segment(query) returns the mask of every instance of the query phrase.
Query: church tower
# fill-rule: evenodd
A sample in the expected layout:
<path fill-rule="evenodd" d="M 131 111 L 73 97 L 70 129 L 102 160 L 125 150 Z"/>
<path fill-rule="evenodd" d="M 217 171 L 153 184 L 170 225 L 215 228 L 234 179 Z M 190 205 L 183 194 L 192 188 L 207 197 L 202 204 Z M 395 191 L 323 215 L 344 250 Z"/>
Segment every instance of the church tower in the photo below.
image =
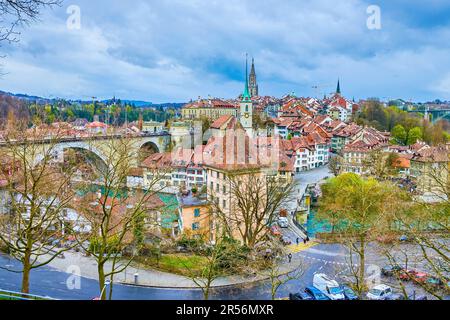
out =
<path fill-rule="evenodd" d="M 254 60 L 252 57 L 252 65 L 250 74 L 249 79 L 249 90 L 251 97 L 255 97 L 259 96 L 259 92 L 258 87 L 256 74 Z"/>
<path fill-rule="evenodd" d="M 252 137 L 253 135 L 253 105 L 250 94 L 249 90 L 248 75 L 248 59 L 246 59 L 246 80 L 244 92 L 242 96 L 242 99 L 240 103 L 240 122 L 243 127 L 249 136 Z"/>

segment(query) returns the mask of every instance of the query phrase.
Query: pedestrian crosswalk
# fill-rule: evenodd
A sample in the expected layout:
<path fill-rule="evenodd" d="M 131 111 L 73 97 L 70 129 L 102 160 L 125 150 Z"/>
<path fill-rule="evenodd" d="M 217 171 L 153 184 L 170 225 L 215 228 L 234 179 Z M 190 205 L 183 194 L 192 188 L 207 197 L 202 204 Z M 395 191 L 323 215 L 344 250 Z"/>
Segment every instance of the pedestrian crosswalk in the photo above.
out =
<path fill-rule="evenodd" d="M 311 241 L 306 244 L 302 243 L 298 245 L 294 244 L 286 247 L 288 252 L 294 254 L 294 253 L 298 253 L 309 249 L 318 245 L 318 243 L 313 241 Z"/>

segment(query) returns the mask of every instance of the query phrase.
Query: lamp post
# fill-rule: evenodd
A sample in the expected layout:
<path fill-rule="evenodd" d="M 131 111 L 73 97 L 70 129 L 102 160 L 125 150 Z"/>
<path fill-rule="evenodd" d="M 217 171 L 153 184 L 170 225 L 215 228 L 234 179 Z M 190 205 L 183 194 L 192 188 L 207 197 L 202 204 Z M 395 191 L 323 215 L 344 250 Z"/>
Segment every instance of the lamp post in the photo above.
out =
<path fill-rule="evenodd" d="M 106 287 L 110 285 L 111 281 L 110 280 L 106 280 L 103 288 L 100 294 L 100 300 L 102 300 L 103 293 L 105 292 Z"/>

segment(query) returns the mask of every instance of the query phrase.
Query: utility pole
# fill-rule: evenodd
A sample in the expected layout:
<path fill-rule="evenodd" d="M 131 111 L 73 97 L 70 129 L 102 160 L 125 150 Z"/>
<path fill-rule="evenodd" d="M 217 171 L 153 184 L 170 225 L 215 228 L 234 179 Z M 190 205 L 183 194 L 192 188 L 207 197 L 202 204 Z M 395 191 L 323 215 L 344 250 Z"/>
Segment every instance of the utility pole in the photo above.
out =
<path fill-rule="evenodd" d="M 320 91 L 327 88 L 332 87 L 331 85 L 323 85 L 320 84 L 312 86 L 312 90 L 313 88 L 316 92 L 316 98 L 319 99 L 320 99 Z M 325 96 L 325 91 L 323 91 L 324 93 Z"/>

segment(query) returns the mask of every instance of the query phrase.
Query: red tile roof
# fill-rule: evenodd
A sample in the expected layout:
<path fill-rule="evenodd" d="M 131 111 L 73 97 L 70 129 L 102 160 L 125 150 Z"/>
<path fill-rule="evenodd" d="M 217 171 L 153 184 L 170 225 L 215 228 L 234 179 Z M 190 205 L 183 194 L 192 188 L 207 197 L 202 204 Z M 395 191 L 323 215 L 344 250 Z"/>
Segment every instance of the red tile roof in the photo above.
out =
<path fill-rule="evenodd" d="M 226 115 L 222 116 L 212 123 L 214 124 L 211 125 L 211 129 L 233 129 L 235 128 L 237 123 L 237 119 L 234 116 L 230 115 Z M 227 125 L 226 128 L 221 128 L 225 125 Z"/>

